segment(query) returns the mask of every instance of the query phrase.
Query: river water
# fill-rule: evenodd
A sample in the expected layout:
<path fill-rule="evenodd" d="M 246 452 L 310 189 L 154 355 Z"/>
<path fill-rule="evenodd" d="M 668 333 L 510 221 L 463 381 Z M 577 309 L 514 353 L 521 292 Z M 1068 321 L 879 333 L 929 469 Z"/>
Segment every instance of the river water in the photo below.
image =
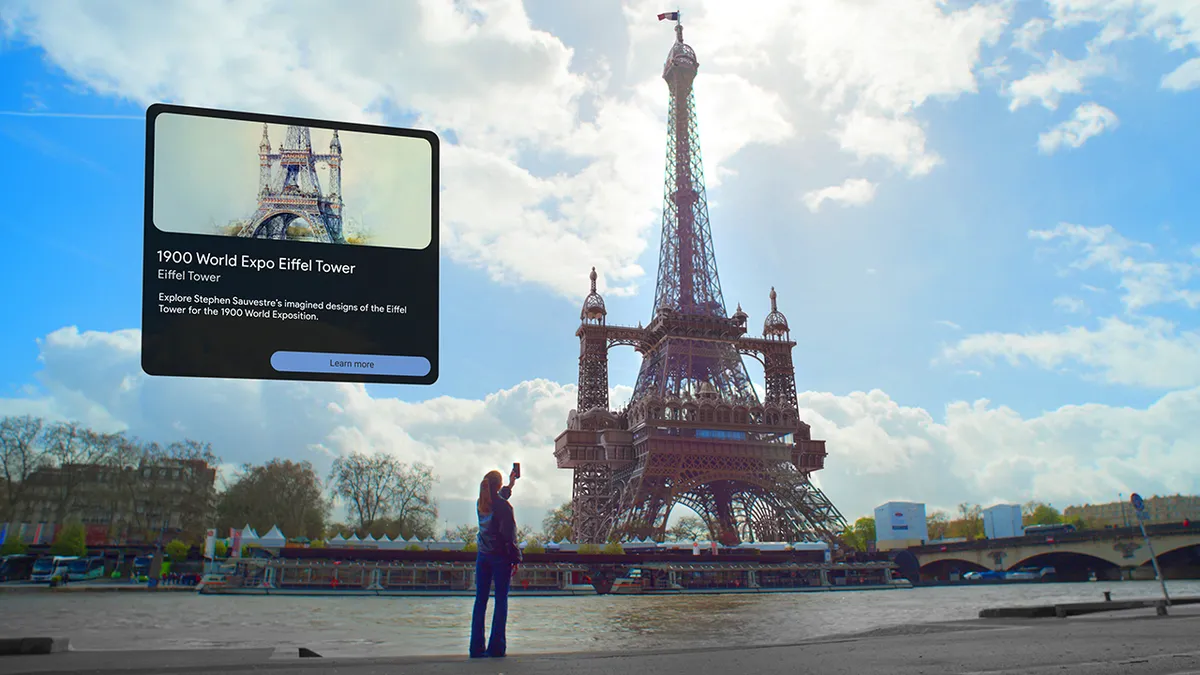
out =
<path fill-rule="evenodd" d="M 898 625 L 977 618 L 979 610 L 987 607 L 1103 600 L 1102 591 L 1111 590 L 1114 600 L 1161 597 L 1157 582 L 1124 581 L 1065 584 L 923 588 L 881 591 L 667 596 L 514 597 L 510 600 L 509 653 L 580 651 L 613 651 L 700 646 L 782 643 Z M 462 597 L 391 597 L 205 596 L 189 593 L 0 593 L 0 636 L 69 636 L 73 649 L 87 650 L 243 647 L 310 648 L 325 656 L 382 656 L 458 654 L 466 651 L 472 598 Z M 1172 581 L 1167 584 L 1171 595 L 1200 597 L 1200 581 Z"/>

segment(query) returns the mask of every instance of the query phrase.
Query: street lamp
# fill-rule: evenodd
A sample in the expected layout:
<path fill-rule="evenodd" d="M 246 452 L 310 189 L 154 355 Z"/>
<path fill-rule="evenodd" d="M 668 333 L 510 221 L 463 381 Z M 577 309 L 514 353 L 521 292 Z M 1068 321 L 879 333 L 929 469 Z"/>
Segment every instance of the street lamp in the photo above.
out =
<path fill-rule="evenodd" d="M 1119 493 L 1119 502 L 1121 506 L 1122 519 L 1126 528 L 1130 527 L 1125 501 L 1123 495 L 1123 493 Z"/>

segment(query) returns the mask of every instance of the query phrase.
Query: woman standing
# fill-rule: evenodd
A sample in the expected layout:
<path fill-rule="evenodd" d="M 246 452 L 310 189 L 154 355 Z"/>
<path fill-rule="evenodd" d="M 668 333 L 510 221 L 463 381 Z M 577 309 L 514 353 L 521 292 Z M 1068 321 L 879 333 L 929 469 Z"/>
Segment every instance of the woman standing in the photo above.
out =
<path fill-rule="evenodd" d="M 515 573 L 515 567 L 521 560 L 521 552 L 516 539 L 515 515 L 508 501 L 517 476 L 514 468 L 507 486 L 501 486 L 502 474 L 498 471 L 488 472 L 481 483 L 477 509 L 479 527 L 476 572 L 476 596 L 473 612 L 469 653 L 471 658 L 490 657 L 504 657 L 506 652 L 506 636 L 507 602 L 511 578 Z M 490 636 L 485 647 L 484 637 L 485 617 L 489 594 L 494 584 L 495 591 L 495 606 Z"/>

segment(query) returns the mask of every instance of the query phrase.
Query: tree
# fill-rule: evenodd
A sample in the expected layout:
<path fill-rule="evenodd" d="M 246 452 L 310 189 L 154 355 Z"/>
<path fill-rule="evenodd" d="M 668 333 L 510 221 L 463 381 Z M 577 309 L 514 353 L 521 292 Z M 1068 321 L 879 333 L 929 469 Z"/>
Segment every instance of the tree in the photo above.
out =
<path fill-rule="evenodd" d="M 0 556 L 19 555 L 26 553 L 28 547 L 26 544 L 15 537 L 13 537 L 4 542 L 4 544 L 0 546 Z"/>
<path fill-rule="evenodd" d="M 45 425 L 42 419 L 26 415 L 0 417 L 0 484 L 0 521 L 9 521 L 16 518 L 18 509 L 22 501 L 29 476 L 44 464 L 46 460 L 43 442 Z"/>
<path fill-rule="evenodd" d="M 556 542 L 570 539 L 572 534 L 573 502 L 568 500 L 547 515 L 542 524 L 542 533 L 548 541 Z"/>
<path fill-rule="evenodd" d="M 678 542 L 691 542 L 709 539 L 711 535 L 708 527 L 702 519 L 696 516 L 683 516 L 671 527 L 666 532 L 667 541 Z"/>
<path fill-rule="evenodd" d="M 186 543 L 178 539 L 175 539 L 166 544 L 165 549 L 166 552 L 172 562 L 178 562 L 186 560 L 191 547 Z"/>
<path fill-rule="evenodd" d="M 479 533 L 479 527 L 476 525 L 460 525 L 452 530 L 447 529 L 443 536 L 447 541 L 459 540 L 470 543 L 476 541 Z"/>
<path fill-rule="evenodd" d="M 124 524 L 128 530 L 146 539 L 156 539 L 164 529 L 176 529 L 186 542 L 199 542 L 214 513 L 216 504 L 215 467 L 220 461 L 209 444 L 191 440 L 172 443 L 166 446 L 120 435 L 112 435 L 105 438 L 110 447 L 105 460 L 112 472 L 112 480 L 108 482 L 114 516 L 125 511 L 130 519 Z"/>
<path fill-rule="evenodd" d="M 53 474 L 52 501 L 54 505 L 54 522 L 64 522 L 74 511 L 80 488 L 89 478 L 87 471 L 89 465 L 103 464 L 111 455 L 115 447 L 116 435 L 102 434 L 83 427 L 77 421 L 50 424 L 44 434 L 46 456 L 59 470 Z"/>
<path fill-rule="evenodd" d="M 434 532 L 438 507 L 432 496 L 432 488 L 437 479 L 430 468 L 420 464 L 409 466 L 390 455 L 379 453 L 372 455 L 353 452 L 335 459 L 330 476 L 334 494 L 346 501 L 352 516 L 357 520 L 359 530 L 368 530 L 380 521 L 391 520 L 391 525 L 406 537 L 413 536 L 405 533 Z"/>
<path fill-rule="evenodd" d="M 958 508 L 960 515 L 960 519 L 957 524 L 957 536 L 964 537 L 969 540 L 973 540 L 983 538 L 984 532 L 982 513 L 982 508 L 978 505 L 974 505 L 967 503 L 961 503 Z"/>
<path fill-rule="evenodd" d="M 1036 525 L 1051 525 L 1063 522 L 1061 514 L 1059 511 L 1050 505 L 1038 502 L 1029 502 L 1023 509 L 1024 515 L 1023 520 L 1025 526 Z"/>
<path fill-rule="evenodd" d="M 227 557 L 229 546 L 223 541 L 219 540 L 214 543 L 214 555 L 215 559 L 223 559 Z"/>
<path fill-rule="evenodd" d="M 217 525 L 223 532 L 230 528 L 241 528 L 248 524 L 264 534 L 273 526 L 278 526 L 286 536 L 316 539 L 323 535 L 331 506 L 323 491 L 320 477 L 309 461 L 296 462 L 276 458 L 262 466 L 244 465 L 217 501 Z"/>
<path fill-rule="evenodd" d="M 935 511 L 927 516 L 927 525 L 928 535 L 930 540 L 938 540 L 947 538 L 949 529 L 949 517 L 944 511 Z"/>
<path fill-rule="evenodd" d="M 59 530 L 49 550 L 51 555 L 62 556 L 85 556 L 87 552 L 86 543 L 86 533 L 82 523 L 72 522 L 66 524 Z"/>
<path fill-rule="evenodd" d="M 874 517 L 861 517 L 855 521 L 855 523 L 843 533 L 842 539 L 847 546 L 856 550 L 865 552 L 876 542 L 876 525 Z"/>

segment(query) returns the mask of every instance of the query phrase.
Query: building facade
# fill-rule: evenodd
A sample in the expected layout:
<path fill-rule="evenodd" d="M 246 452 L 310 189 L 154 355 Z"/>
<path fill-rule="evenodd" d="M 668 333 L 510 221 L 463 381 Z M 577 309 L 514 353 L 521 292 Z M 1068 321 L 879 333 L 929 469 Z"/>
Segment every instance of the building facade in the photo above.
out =
<path fill-rule="evenodd" d="M 1089 528 L 1118 527 L 1133 526 L 1137 524 L 1136 514 L 1131 504 L 1125 500 L 1101 504 L 1088 504 L 1081 506 L 1071 506 L 1064 509 L 1063 513 L 1064 519 L 1073 519 L 1077 517 Z M 1190 496 L 1176 495 L 1164 497 L 1152 497 L 1144 499 L 1144 506 L 1147 513 L 1147 523 L 1177 523 L 1185 520 L 1200 521 L 1200 496 Z"/>
<path fill-rule="evenodd" d="M 159 536 L 194 538 L 201 531 L 212 512 L 216 495 L 216 469 L 201 460 L 165 459 L 126 467 L 103 464 L 79 464 L 38 469 L 27 478 L 14 517 L 4 528 L 5 538 L 18 537 L 28 544 L 48 543 L 66 522 L 80 522 L 86 527 L 88 546 L 155 541 Z"/>

